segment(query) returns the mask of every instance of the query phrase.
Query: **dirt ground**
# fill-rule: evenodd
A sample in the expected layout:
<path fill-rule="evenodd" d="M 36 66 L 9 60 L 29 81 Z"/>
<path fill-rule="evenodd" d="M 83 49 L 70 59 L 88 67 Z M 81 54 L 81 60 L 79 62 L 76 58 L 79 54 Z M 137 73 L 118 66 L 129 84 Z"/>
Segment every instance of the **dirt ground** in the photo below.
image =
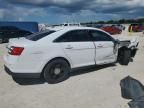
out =
<path fill-rule="evenodd" d="M 5 43 L 4 45 L 0 45 L 0 108 L 128 108 L 127 102 L 130 100 L 126 100 L 121 97 L 121 92 L 119 82 L 120 84 L 120 80 L 129 75 L 137 79 L 143 83 L 144 85 L 144 36 L 140 33 L 133 33 L 129 34 L 124 32 L 122 36 L 126 35 L 129 36 L 136 36 L 138 37 L 140 42 L 139 47 L 138 53 L 137 54 L 132 63 L 131 61 L 128 66 L 122 66 L 117 63 L 116 65 L 108 65 L 97 67 L 90 67 L 82 69 L 76 70 L 72 73 L 71 72 L 71 77 L 67 80 L 58 84 L 51 85 L 47 83 L 40 80 L 33 79 L 25 80 L 20 80 L 16 82 L 6 73 L 5 72 L 3 68 L 3 56 L 6 52 Z"/>

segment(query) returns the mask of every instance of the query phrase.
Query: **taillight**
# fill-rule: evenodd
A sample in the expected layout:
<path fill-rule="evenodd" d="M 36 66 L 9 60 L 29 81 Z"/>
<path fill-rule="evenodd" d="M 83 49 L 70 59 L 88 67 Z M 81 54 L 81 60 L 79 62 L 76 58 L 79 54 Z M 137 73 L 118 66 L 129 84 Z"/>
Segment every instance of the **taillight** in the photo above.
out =
<path fill-rule="evenodd" d="M 8 53 L 11 55 L 13 55 L 17 56 L 21 55 L 22 51 L 23 53 L 24 48 L 23 47 L 19 47 L 11 46 L 9 49 Z"/>

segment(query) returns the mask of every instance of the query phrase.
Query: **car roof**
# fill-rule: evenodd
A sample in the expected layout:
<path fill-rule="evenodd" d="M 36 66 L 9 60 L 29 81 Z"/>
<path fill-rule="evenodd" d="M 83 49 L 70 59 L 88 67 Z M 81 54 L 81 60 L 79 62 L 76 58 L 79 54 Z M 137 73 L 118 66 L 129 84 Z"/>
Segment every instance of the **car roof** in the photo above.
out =
<path fill-rule="evenodd" d="M 47 29 L 50 30 L 58 32 L 67 32 L 73 30 L 95 30 L 103 32 L 109 35 L 111 35 L 109 33 L 101 29 L 92 27 L 85 27 L 81 26 L 77 27 L 64 27 L 60 26 L 62 27 L 55 27 Z"/>

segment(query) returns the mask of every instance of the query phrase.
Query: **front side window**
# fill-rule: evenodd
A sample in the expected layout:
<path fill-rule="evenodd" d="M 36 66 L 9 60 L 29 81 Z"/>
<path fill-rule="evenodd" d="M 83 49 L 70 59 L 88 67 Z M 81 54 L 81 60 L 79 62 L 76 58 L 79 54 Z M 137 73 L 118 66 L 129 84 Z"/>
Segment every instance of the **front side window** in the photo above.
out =
<path fill-rule="evenodd" d="M 54 42 L 83 42 L 90 41 L 90 37 L 87 30 L 73 30 L 75 31 L 70 31 L 56 39 Z"/>
<path fill-rule="evenodd" d="M 90 30 L 90 33 L 93 39 L 93 41 L 114 41 L 114 39 L 107 34 L 101 31 L 92 30 L 91 32 Z"/>

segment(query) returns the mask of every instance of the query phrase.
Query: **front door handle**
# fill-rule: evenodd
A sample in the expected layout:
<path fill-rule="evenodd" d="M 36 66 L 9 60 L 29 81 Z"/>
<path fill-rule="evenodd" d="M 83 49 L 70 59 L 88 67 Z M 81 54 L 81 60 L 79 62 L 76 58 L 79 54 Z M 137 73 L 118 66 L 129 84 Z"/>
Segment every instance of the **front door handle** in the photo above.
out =
<path fill-rule="evenodd" d="M 99 45 L 96 47 L 101 48 L 103 47 L 103 45 Z"/>

